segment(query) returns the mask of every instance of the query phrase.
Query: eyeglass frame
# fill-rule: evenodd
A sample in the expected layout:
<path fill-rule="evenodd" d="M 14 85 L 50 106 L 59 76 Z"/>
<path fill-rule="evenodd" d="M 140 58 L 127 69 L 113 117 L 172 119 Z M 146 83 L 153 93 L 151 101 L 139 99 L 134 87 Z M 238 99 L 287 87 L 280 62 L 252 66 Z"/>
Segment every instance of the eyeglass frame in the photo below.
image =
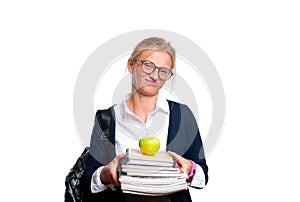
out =
<path fill-rule="evenodd" d="M 142 64 L 142 66 L 143 72 L 149 75 L 153 73 L 153 71 L 154 73 L 156 69 L 158 69 L 158 75 L 160 79 L 165 81 L 170 79 L 174 74 L 169 68 L 163 67 L 159 67 L 155 65 L 156 64 L 148 60 L 141 60 L 134 58 L 136 59 L 132 59 L 137 62 L 141 62 Z M 144 62 L 150 62 L 155 67 L 152 72 L 148 73 L 149 72 L 145 72 L 144 67 L 143 69 Z M 160 74 L 159 73 L 161 70 L 161 69 L 169 71 L 169 77 L 166 79 L 164 79 L 160 78 Z"/>

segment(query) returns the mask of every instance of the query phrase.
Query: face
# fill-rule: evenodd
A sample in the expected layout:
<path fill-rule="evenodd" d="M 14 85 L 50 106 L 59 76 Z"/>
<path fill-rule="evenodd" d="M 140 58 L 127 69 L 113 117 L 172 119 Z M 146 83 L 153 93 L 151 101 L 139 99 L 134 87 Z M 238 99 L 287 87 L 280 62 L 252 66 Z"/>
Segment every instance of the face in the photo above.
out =
<path fill-rule="evenodd" d="M 145 73 L 143 70 L 141 61 L 133 61 L 129 60 L 128 63 L 128 70 L 132 75 L 132 81 L 133 91 L 136 91 L 144 95 L 150 96 L 157 95 L 159 91 L 164 84 L 165 80 L 160 79 L 158 75 L 158 69 L 154 69 L 156 70 L 150 74 Z M 141 60 L 146 60 L 150 61 L 156 65 L 157 67 L 161 67 L 168 68 L 170 71 L 172 66 L 172 62 L 171 58 L 168 53 L 163 52 L 159 51 L 151 52 L 153 51 L 145 51 L 136 58 L 136 59 Z"/>

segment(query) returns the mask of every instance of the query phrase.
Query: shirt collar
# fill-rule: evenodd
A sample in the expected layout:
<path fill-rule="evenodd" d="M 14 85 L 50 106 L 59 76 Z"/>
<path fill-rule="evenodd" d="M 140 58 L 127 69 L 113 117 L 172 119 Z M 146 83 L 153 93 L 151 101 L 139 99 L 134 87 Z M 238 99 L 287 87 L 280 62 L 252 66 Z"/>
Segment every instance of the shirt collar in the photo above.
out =
<path fill-rule="evenodd" d="M 160 110 L 166 113 L 169 113 L 169 106 L 166 98 L 164 97 L 160 94 L 158 94 L 158 96 L 156 104 L 156 110 Z"/>
<path fill-rule="evenodd" d="M 152 113 L 160 111 L 164 113 L 169 114 L 169 107 L 167 99 L 165 98 L 160 94 L 158 94 L 157 103 L 156 101 L 156 106 L 153 112 L 150 113 Z M 122 112 L 122 116 L 125 120 L 126 114 L 133 114 L 133 112 L 131 112 L 126 104 L 126 101 L 130 98 L 131 94 L 128 94 L 123 100 L 120 104 L 121 112 Z"/>

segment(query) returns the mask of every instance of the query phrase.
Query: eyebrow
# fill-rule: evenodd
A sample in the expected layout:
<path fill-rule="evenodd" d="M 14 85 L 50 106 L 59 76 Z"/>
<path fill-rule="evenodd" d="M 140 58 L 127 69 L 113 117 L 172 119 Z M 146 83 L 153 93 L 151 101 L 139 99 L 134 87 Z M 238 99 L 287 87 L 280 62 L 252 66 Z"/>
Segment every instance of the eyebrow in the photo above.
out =
<path fill-rule="evenodd" d="M 150 60 L 143 59 L 139 61 L 148 61 L 152 63 L 156 66 L 160 68 L 165 68 L 171 70 L 172 70 L 172 66 L 171 68 L 163 66 L 160 66 L 156 65 L 156 63 Z M 138 60 L 139 60 L 139 59 L 138 58 Z"/>

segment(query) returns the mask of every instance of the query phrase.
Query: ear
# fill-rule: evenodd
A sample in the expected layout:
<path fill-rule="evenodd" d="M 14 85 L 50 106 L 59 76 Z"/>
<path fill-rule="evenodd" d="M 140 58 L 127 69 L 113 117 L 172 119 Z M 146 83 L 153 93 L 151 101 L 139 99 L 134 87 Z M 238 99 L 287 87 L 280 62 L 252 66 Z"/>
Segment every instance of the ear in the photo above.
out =
<path fill-rule="evenodd" d="M 134 65 L 132 60 L 130 59 L 128 59 L 127 68 L 130 73 L 132 73 L 133 69 L 134 69 Z"/>

